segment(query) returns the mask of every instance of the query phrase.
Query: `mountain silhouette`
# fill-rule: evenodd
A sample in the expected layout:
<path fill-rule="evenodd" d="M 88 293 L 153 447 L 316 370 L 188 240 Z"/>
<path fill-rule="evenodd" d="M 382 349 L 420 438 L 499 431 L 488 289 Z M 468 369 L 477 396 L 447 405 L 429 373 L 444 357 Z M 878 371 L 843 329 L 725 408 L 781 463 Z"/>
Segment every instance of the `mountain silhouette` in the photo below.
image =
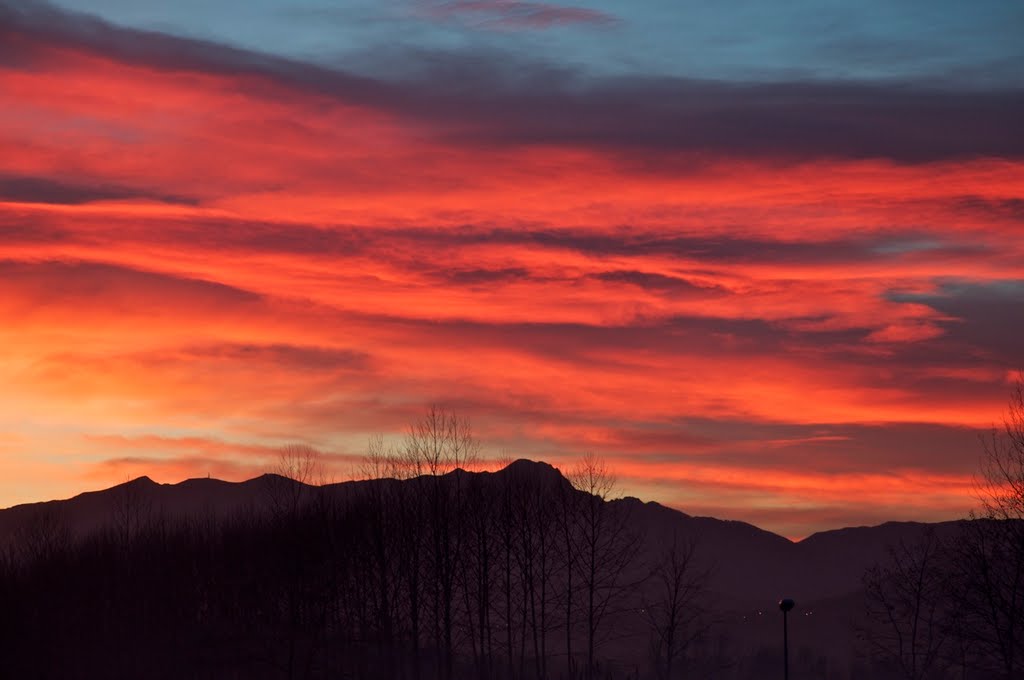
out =
<path fill-rule="evenodd" d="M 745 522 L 693 516 L 657 503 L 622 497 L 609 502 L 615 508 L 627 508 L 634 525 L 646 536 L 646 548 L 651 551 L 671 540 L 673 535 L 696 542 L 703 562 L 713 569 L 712 588 L 736 602 L 771 601 L 777 594 L 788 593 L 815 600 L 839 597 L 858 590 L 865 569 L 885 558 L 887 546 L 918 540 L 930 526 L 944 536 L 954 535 L 962 521 L 936 523 L 890 522 L 875 526 L 850 527 L 816 533 L 796 542 Z M 183 519 L 223 518 L 263 508 L 274 484 L 298 485 L 311 497 L 315 490 L 342 501 L 372 486 L 394 484 L 397 480 L 359 480 L 314 486 L 269 473 L 243 482 L 229 482 L 211 478 L 195 478 L 172 484 L 157 484 L 146 475 L 103 490 L 82 493 L 69 499 L 19 505 L 0 510 L 0 545 L 8 545 L 20 532 L 43 516 L 58 516 L 74 537 L 81 538 L 114 522 L 120 506 L 134 502 L 144 516 Z M 531 487 L 552 489 L 572 486 L 559 470 L 548 463 L 519 458 L 497 472 L 451 471 L 443 478 L 474 477 L 484 480 L 512 478 Z M 414 485 L 426 481 L 425 477 L 397 482 Z"/>
<path fill-rule="evenodd" d="M 503 540 L 506 547 L 506 572 L 524 578 L 553 573 L 555 561 L 543 562 L 543 550 L 566 525 L 557 523 L 559 508 L 572 504 L 577 514 L 589 512 L 621 533 L 613 540 L 635 552 L 617 582 L 638 584 L 609 610 L 608 628 L 619 632 L 600 641 L 604 657 L 626 666 L 644 664 L 646 604 L 659 596 L 652 574 L 670 546 L 693 546 L 689 575 L 703 575 L 701 607 L 713 611 L 718 647 L 701 652 L 732 668 L 724 677 L 755 677 L 772 663 L 770 650 L 777 649 L 779 616 L 775 604 L 782 597 L 794 597 L 799 606 L 791 621 L 791 636 L 820 662 L 846 668 L 856 662 L 850 626 L 862 611 L 861 579 L 866 569 L 886 558 L 887 546 L 917 541 L 929 528 L 946 536 L 954 535 L 961 523 L 926 524 L 903 522 L 819 532 L 798 543 L 744 522 L 692 516 L 665 506 L 628 497 L 604 501 L 576 489 L 560 471 L 549 464 L 520 459 L 495 472 L 469 472 L 457 469 L 438 476 L 350 481 L 314 486 L 271 473 L 239 483 L 206 478 L 161 485 L 146 477 L 64 500 L 21 505 L 0 511 L 0 543 L 14 564 L 80 560 L 80 571 L 130 569 L 137 573 L 168 568 L 159 561 L 204 553 L 203 542 L 215 541 L 229 564 L 268 560 L 266 578 L 309 585 L 306 563 L 315 564 L 329 550 L 362 564 L 367 578 L 388 578 L 403 584 L 405 549 L 421 550 L 436 582 L 426 579 L 421 596 L 438 598 L 434 587 L 464 587 L 466 600 L 475 590 L 455 577 L 473 557 L 473 540 L 488 540 L 497 563 Z M 521 621 L 520 642 L 526 646 L 527 607 L 510 599 L 493 607 L 497 612 L 513 607 Z M 270 666 L 294 657 L 300 641 L 312 658 L 315 640 L 293 638 L 290 650 L 277 652 Z M 320 508 L 328 508 L 344 539 L 332 548 Z M 193 566 L 179 574 L 184 588 L 206 568 L 218 579 L 221 566 Z M 455 551 L 456 562 L 439 562 L 429 554 L 442 549 Z M 137 642 L 139 649 L 158 655 L 158 638 Z M 143 582 L 136 596 L 144 599 L 161 585 Z M 133 554 L 151 556 L 145 568 L 132 566 Z M 468 647 L 465 639 L 445 643 L 454 650 Z M 405 548 L 389 548 L 385 540 L 408 541 Z M 233 608 L 240 598 L 259 596 L 244 590 L 233 596 Z M 726 659 L 754 658 L 746 667 Z M 95 546 L 77 554 L 67 546 Z M 245 667 L 248 677 L 263 677 L 252 667 Z M 177 672 L 195 674 L 195 666 L 183 666 Z M 87 579 L 67 596 L 77 598 Z M 182 554 L 167 553 L 176 540 Z M 278 636 L 294 633 L 295 627 L 279 629 Z M 122 660 L 124 672 L 130 674 L 131 660 Z M 487 586 L 500 591 L 500 578 Z M 220 533 L 208 527 L 235 527 Z M 603 559 L 616 554 L 606 546 Z M 545 634 L 558 640 L 558 629 Z"/>

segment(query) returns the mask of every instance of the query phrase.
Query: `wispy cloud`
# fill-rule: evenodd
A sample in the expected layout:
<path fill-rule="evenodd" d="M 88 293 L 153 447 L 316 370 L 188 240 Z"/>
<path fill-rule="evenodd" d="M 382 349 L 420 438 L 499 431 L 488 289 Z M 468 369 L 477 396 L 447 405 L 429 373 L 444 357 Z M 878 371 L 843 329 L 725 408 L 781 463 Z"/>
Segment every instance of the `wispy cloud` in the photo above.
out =
<path fill-rule="evenodd" d="M 461 19 L 481 21 L 485 27 L 505 29 L 544 29 L 560 26 L 574 25 L 611 26 L 619 22 L 616 17 L 593 9 L 517 0 L 454 0 L 443 2 L 420 2 L 420 12 L 429 17 L 442 20 Z"/>

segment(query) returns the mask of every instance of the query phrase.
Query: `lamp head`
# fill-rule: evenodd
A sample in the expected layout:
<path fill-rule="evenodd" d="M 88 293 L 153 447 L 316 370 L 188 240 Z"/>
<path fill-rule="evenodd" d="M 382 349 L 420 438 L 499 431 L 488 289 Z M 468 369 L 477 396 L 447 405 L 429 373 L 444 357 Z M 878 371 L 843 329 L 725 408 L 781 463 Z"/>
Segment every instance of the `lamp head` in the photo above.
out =
<path fill-rule="evenodd" d="M 795 602 L 791 599 L 787 598 L 779 601 L 779 607 L 781 611 L 786 612 L 790 612 L 795 606 Z"/>

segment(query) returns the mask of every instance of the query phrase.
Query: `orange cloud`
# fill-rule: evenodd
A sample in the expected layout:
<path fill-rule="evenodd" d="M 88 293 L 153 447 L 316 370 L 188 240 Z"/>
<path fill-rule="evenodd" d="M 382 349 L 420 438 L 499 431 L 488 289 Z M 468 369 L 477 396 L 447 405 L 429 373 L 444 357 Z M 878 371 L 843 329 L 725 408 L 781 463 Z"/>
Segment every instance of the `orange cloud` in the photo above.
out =
<path fill-rule="evenodd" d="M 460 123 L 293 83 L 272 73 L 126 61 L 84 46 L 35 45 L 33 69 L 0 65 L 0 279 L 0 430 L 17 438 L 0 452 L 8 472 L 30 483 L 0 487 L 0 504 L 70 493 L 75 484 L 158 470 L 163 481 L 210 472 L 236 479 L 256 471 L 275 447 L 295 439 L 353 456 L 371 432 L 397 433 L 428 404 L 438 400 L 472 416 L 481 436 L 501 449 L 564 460 L 589 448 L 612 456 L 628 490 L 647 490 L 669 503 L 716 509 L 716 493 L 735 500 L 740 515 L 800 536 L 836 517 L 876 516 L 914 500 L 916 518 L 950 517 L 971 503 L 971 456 L 940 467 L 890 446 L 891 462 L 847 454 L 840 474 L 823 458 L 782 456 L 793 443 L 859 442 L 860 434 L 820 434 L 822 428 L 858 425 L 890 432 L 908 424 L 980 429 L 1000 416 L 1007 372 L 1021 357 L 1011 342 L 1021 287 L 1021 161 L 983 157 L 915 163 L 818 157 L 793 160 L 681 151 L 654 159 L 565 140 L 501 145 L 452 128 Z M 737 443 L 728 427 L 793 427 L 782 435 Z M 704 433 L 687 430 L 692 420 L 723 424 Z M 921 435 L 940 442 L 945 430 Z"/>

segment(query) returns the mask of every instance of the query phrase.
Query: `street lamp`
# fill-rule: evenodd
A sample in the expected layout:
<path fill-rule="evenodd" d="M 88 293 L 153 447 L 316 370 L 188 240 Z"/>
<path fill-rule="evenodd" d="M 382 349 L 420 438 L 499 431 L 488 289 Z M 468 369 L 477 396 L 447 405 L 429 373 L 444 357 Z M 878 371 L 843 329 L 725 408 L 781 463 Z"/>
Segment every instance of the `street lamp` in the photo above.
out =
<path fill-rule="evenodd" d="M 792 610 L 795 606 L 794 600 L 787 598 L 779 601 L 779 609 L 783 612 L 784 646 L 784 676 L 785 680 L 789 680 L 788 659 L 788 612 Z"/>

